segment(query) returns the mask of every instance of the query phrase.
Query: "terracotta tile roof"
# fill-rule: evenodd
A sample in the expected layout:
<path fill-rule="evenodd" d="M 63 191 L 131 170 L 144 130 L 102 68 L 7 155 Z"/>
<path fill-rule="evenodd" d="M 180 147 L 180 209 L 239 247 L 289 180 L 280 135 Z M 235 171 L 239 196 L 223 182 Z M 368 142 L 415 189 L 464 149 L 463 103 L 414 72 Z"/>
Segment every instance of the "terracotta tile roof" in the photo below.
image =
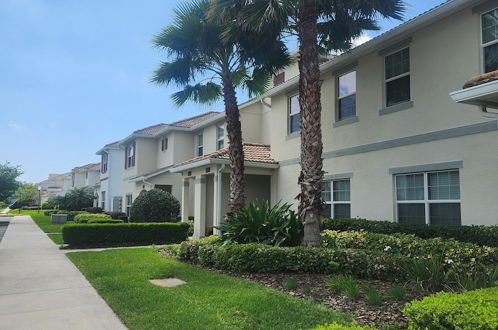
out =
<path fill-rule="evenodd" d="M 73 168 L 73 171 L 86 170 L 100 169 L 100 163 L 90 163 L 85 165 Z"/>
<path fill-rule="evenodd" d="M 159 123 L 161 124 L 158 124 L 150 126 L 134 131 L 133 133 L 140 134 L 154 135 L 155 134 L 161 130 L 168 126 L 168 125 L 164 123 Z"/>
<path fill-rule="evenodd" d="M 498 69 L 497 71 L 493 71 L 488 73 L 483 74 L 472 77 L 469 81 L 467 81 L 463 87 L 464 89 L 484 84 L 489 82 L 498 80 Z"/>
<path fill-rule="evenodd" d="M 244 153 L 244 161 L 249 162 L 269 163 L 278 164 L 275 160 L 271 158 L 270 146 L 266 145 L 251 143 L 244 143 L 243 147 Z M 208 159 L 224 159 L 228 160 L 229 158 L 228 147 L 220 150 L 179 163 L 175 164 L 173 167 L 177 167 L 189 164 Z"/>
<path fill-rule="evenodd" d="M 210 118 L 219 114 L 220 112 L 211 111 L 199 115 L 174 122 L 169 125 L 173 126 L 182 127 L 186 127 L 188 128 L 196 125 Z"/>

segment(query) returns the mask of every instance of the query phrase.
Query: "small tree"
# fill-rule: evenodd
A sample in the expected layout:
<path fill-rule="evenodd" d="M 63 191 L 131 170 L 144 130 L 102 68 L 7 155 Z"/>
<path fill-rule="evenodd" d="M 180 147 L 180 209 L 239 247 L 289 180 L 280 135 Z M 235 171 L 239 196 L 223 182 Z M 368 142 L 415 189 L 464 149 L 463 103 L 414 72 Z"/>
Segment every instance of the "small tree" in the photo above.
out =
<path fill-rule="evenodd" d="M 34 184 L 30 183 L 22 183 L 17 190 L 16 195 L 19 195 L 19 201 L 23 203 L 23 205 L 38 204 L 39 195 L 38 190 L 38 186 Z"/>
<path fill-rule="evenodd" d="M 142 191 L 132 204 L 130 216 L 130 222 L 176 222 L 179 220 L 180 210 L 180 203 L 172 194 L 158 189 L 153 189 L 149 191 Z"/>
<path fill-rule="evenodd" d="M 19 166 L 14 166 L 10 165 L 7 161 L 5 164 L 0 164 L 0 201 L 4 201 L 8 198 L 15 192 L 19 185 L 17 178 L 23 173 Z"/>
<path fill-rule="evenodd" d="M 65 209 L 75 211 L 79 211 L 85 208 L 93 206 L 94 197 L 92 189 L 87 188 L 75 188 L 68 192 L 64 197 L 64 203 Z"/>

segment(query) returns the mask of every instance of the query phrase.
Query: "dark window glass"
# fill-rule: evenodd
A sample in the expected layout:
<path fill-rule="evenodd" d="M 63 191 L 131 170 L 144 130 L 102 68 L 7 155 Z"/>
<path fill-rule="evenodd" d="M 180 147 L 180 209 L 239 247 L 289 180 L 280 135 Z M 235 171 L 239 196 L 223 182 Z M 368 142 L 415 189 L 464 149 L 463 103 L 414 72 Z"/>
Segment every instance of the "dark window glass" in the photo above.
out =
<path fill-rule="evenodd" d="M 387 82 L 386 83 L 386 105 L 387 107 L 411 100 L 410 99 L 410 76 L 409 75 Z"/>
<path fill-rule="evenodd" d="M 295 95 L 289 98 L 289 133 L 293 133 L 299 131 L 300 129 L 300 110 L 299 99 L 298 95 Z"/>
<path fill-rule="evenodd" d="M 484 45 L 490 42 L 494 41 L 498 39 L 498 8 L 483 15 L 482 16 L 482 41 Z"/>
<path fill-rule="evenodd" d="M 498 70 L 498 43 L 495 44 L 484 48 L 484 52 L 485 70 L 486 73 Z"/>
<path fill-rule="evenodd" d="M 356 115 L 356 96 L 355 94 L 339 99 L 339 120 L 357 116 Z"/>
<path fill-rule="evenodd" d="M 425 204 L 398 204 L 398 222 L 404 224 L 425 224 Z"/>
<path fill-rule="evenodd" d="M 322 217 L 326 218 L 330 218 L 331 216 L 331 204 L 326 204 L 324 207 L 323 211 L 322 209 Z"/>
<path fill-rule="evenodd" d="M 300 114 L 297 114 L 290 116 L 290 133 L 297 132 L 300 130 Z"/>
<path fill-rule="evenodd" d="M 461 211 L 459 203 L 430 203 L 430 225 L 461 225 Z"/>
<path fill-rule="evenodd" d="M 339 219 L 347 219 L 351 218 L 350 204 L 334 204 L 334 218 Z"/>
<path fill-rule="evenodd" d="M 385 61 L 385 78 L 388 79 L 401 75 L 410 71 L 409 54 L 409 48 L 406 48 L 398 52 L 388 56 L 386 56 Z"/>

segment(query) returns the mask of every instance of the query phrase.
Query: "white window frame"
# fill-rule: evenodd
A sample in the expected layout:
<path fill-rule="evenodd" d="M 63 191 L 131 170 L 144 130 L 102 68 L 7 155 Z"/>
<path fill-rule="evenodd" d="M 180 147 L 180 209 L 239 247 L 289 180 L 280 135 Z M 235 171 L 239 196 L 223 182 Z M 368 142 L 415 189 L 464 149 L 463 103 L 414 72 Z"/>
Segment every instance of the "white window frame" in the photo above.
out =
<path fill-rule="evenodd" d="M 351 179 L 349 178 L 343 178 L 345 179 L 340 179 L 326 180 L 323 182 L 330 182 L 331 186 L 331 192 L 330 190 L 331 196 L 331 200 L 329 201 L 323 201 L 326 205 L 330 205 L 331 209 L 331 218 L 335 218 L 335 211 L 334 206 L 342 204 L 343 205 L 350 205 L 350 217 L 351 215 Z M 334 198 L 334 182 L 338 182 L 339 181 L 349 181 L 350 189 L 350 196 L 349 201 L 335 201 Z"/>
<path fill-rule="evenodd" d="M 204 153 L 204 136 L 203 132 L 201 132 L 196 135 L 196 156 L 202 156 Z M 199 143 L 201 137 L 202 139 L 202 144 Z"/>
<path fill-rule="evenodd" d="M 101 193 L 101 207 L 104 211 L 105 209 L 105 208 L 106 200 L 105 202 L 106 197 L 106 193 L 107 192 L 103 191 Z"/>
<path fill-rule="evenodd" d="M 492 46 L 498 43 L 498 38 L 493 41 L 488 42 L 484 44 L 483 35 L 483 16 L 489 13 L 498 9 L 498 7 L 496 7 L 492 9 L 482 13 L 480 16 L 480 37 L 481 49 L 480 47 L 481 53 L 481 57 L 482 63 L 481 68 L 481 72 L 485 73 L 485 48 Z"/>
<path fill-rule="evenodd" d="M 288 112 L 287 110 L 288 118 L 288 129 L 287 131 L 288 135 L 292 134 L 296 134 L 300 132 L 300 128 L 295 131 L 291 131 L 291 117 L 296 116 L 296 115 L 301 116 L 301 110 L 299 107 L 299 112 L 295 113 L 291 113 L 292 109 L 292 104 L 291 100 L 293 97 L 297 97 L 298 99 L 298 105 L 299 103 L 299 94 L 297 93 L 295 93 L 288 96 Z"/>
<path fill-rule="evenodd" d="M 125 197 L 126 204 L 125 207 L 125 212 L 128 218 L 129 217 L 130 217 L 131 212 L 131 208 L 133 201 L 133 199 L 132 194 L 127 194 Z M 129 200 L 128 198 L 129 196 Z"/>
<path fill-rule="evenodd" d="M 399 222 L 398 209 L 398 204 L 424 204 L 425 212 L 425 224 L 430 226 L 430 204 L 454 204 L 459 203 L 461 207 L 461 198 L 457 200 L 433 200 L 429 199 L 429 182 L 428 180 L 429 174 L 435 173 L 458 172 L 460 178 L 460 171 L 457 169 L 449 169 L 447 170 L 442 170 L 422 172 L 417 172 L 398 174 L 394 175 L 395 212 L 395 216 L 396 222 Z M 411 175 L 418 175 L 423 173 L 424 185 L 424 199 L 418 200 L 398 201 L 397 192 L 397 177 Z M 461 188 L 461 186 L 458 187 Z"/>
<path fill-rule="evenodd" d="M 101 173 L 103 174 L 107 173 L 108 167 L 108 158 L 109 156 L 107 152 L 105 152 L 102 154 L 101 165 Z"/>
<path fill-rule="evenodd" d="M 216 131 L 217 136 L 216 147 L 217 145 L 217 150 L 223 149 L 224 148 L 225 136 L 225 126 L 224 124 L 220 124 L 218 125 L 217 126 L 217 133 Z M 220 131 L 224 132 L 223 133 L 220 137 L 219 135 Z M 220 142 L 222 145 L 221 149 L 220 147 Z"/>
<path fill-rule="evenodd" d="M 355 115 L 350 117 L 342 118 L 341 117 L 340 112 L 341 114 L 340 101 L 343 99 L 357 94 L 357 88 L 356 84 L 357 80 L 356 79 L 357 74 L 357 70 L 355 69 L 344 73 L 337 76 L 337 110 L 336 121 L 339 121 L 357 116 L 356 107 L 356 103 L 355 106 Z M 354 73 L 355 75 L 355 89 L 354 93 L 351 93 L 346 95 L 340 96 L 340 78 L 346 75 L 351 74 L 349 73 Z"/>
<path fill-rule="evenodd" d="M 126 158 L 126 169 L 131 168 L 133 168 L 135 165 L 136 145 L 136 143 L 134 142 L 126 146 L 125 154 Z"/>
<path fill-rule="evenodd" d="M 166 151 L 168 148 L 168 138 L 169 137 L 165 136 L 161 138 L 161 151 Z"/>
<path fill-rule="evenodd" d="M 411 87 L 412 89 L 411 80 L 411 55 L 410 46 L 406 46 L 406 47 L 401 48 L 384 55 L 384 62 L 383 60 L 384 68 L 384 103 L 385 107 L 389 107 L 404 103 L 405 102 L 410 102 L 412 98 Z M 405 77 L 406 76 L 410 76 L 410 98 L 407 100 L 394 104 L 388 106 L 387 101 L 387 84 L 392 81 Z M 410 69 L 408 72 L 389 78 L 387 78 L 386 71 L 387 67 L 386 66 L 386 58 L 397 53 L 402 51 L 406 49 L 408 49 L 409 53 L 409 57 L 408 57 Z"/>

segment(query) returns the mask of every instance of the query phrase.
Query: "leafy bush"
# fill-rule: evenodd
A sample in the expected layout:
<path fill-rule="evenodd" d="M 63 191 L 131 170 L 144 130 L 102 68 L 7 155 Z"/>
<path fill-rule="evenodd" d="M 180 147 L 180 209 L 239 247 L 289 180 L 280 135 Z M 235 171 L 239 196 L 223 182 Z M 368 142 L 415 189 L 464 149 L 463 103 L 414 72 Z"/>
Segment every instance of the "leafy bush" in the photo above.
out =
<path fill-rule="evenodd" d="M 122 212 L 105 212 L 103 213 L 109 215 L 112 219 L 116 219 L 123 220 L 125 223 L 128 219 L 126 213 Z"/>
<path fill-rule="evenodd" d="M 143 223 L 137 224 L 124 223 L 120 224 L 71 224 L 65 225 L 62 229 L 63 240 L 67 244 L 75 246 L 82 245 L 113 245 L 117 244 L 132 245 L 167 244 L 179 243 L 187 239 L 188 224 L 184 223 Z"/>
<path fill-rule="evenodd" d="M 459 294 L 442 292 L 418 301 L 414 301 L 406 305 L 403 312 L 410 322 L 410 329 L 498 329 L 498 288 L 482 289 Z"/>
<path fill-rule="evenodd" d="M 132 204 L 130 218 L 130 222 L 174 222 L 179 221 L 180 207 L 179 201 L 171 194 L 159 189 L 153 189 L 148 191 L 142 191 Z"/>
<path fill-rule="evenodd" d="M 231 215 L 228 215 L 225 223 L 218 227 L 222 233 L 220 239 L 225 242 L 230 243 L 238 243 L 242 244 L 249 243 L 258 243 L 267 244 L 275 246 L 296 246 L 300 244 L 302 238 L 303 226 L 301 220 L 294 211 L 290 210 L 292 205 L 290 203 L 282 204 L 279 202 L 271 208 L 267 200 L 249 204 L 246 208 Z"/>
<path fill-rule="evenodd" d="M 107 219 L 111 219 L 111 218 L 109 215 L 105 214 L 103 214 L 83 213 L 79 214 L 74 217 L 74 222 L 79 223 L 86 223 L 90 220 L 95 220 L 99 219 L 102 220 Z"/>
<path fill-rule="evenodd" d="M 79 223 L 98 224 L 102 224 L 106 223 L 113 224 L 124 223 L 124 221 L 123 220 L 115 219 L 90 219 L 83 221 L 79 222 Z"/>
<path fill-rule="evenodd" d="M 439 237 L 448 239 L 451 238 L 463 242 L 467 242 L 485 246 L 498 247 L 498 226 L 463 226 L 433 225 L 429 226 L 425 225 L 411 225 L 395 223 L 387 221 L 377 221 L 362 219 L 323 219 L 323 229 L 346 231 L 357 231 L 362 230 L 374 233 L 379 233 L 388 234 L 399 233 L 412 234 L 422 238 L 430 238 Z"/>
<path fill-rule="evenodd" d="M 487 265 L 491 265 L 498 264 L 498 248 L 485 247 L 470 243 L 461 242 L 451 239 L 434 238 L 430 239 L 423 239 L 413 235 L 396 233 L 392 234 L 380 234 L 361 231 L 340 231 L 324 230 L 321 235 L 323 247 L 342 248 L 364 249 L 380 251 L 393 254 L 401 254 L 406 256 L 415 258 L 436 255 L 442 256 L 445 262 L 453 263 L 457 265 L 460 263 L 479 263 Z"/>
<path fill-rule="evenodd" d="M 103 209 L 99 207 L 95 207 L 91 206 L 93 207 L 87 207 L 82 209 L 82 211 L 89 213 L 102 213 L 103 211 Z"/>
<path fill-rule="evenodd" d="M 401 266 L 408 261 L 406 257 L 395 255 L 384 255 L 374 251 L 352 250 L 340 250 L 325 248 L 288 247 L 276 247 L 260 244 L 221 244 L 215 239 L 183 242 L 180 247 L 178 259 L 201 265 L 236 272 L 278 273 L 283 272 L 313 273 L 332 274 L 353 274 L 358 277 L 388 280 L 404 280 L 407 275 Z"/>

